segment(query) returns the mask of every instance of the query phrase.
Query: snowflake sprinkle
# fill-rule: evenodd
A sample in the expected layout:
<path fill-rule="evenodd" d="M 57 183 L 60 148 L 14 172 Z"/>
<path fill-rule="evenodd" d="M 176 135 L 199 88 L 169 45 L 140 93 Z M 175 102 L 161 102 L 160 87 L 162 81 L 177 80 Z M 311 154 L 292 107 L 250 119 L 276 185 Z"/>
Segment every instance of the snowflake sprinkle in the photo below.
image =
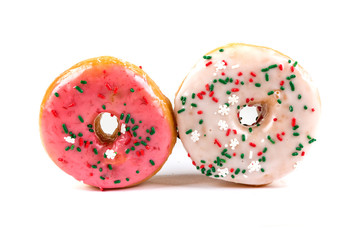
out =
<path fill-rule="evenodd" d="M 234 94 L 228 97 L 228 103 L 232 105 L 236 104 L 234 103 L 238 103 L 238 101 L 239 97 Z"/>
<path fill-rule="evenodd" d="M 235 138 L 233 139 L 231 139 L 230 142 L 230 146 L 233 151 L 238 144 L 239 146 L 239 141 Z"/>
<path fill-rule="evenodd" d="M 250 173 L 256 171 L 256 172 L 260 171 L 261 167 L 260 163 L 258 162 L 260 161 L 252 161 L 248 166 L 248 167 Z"/>
<path fill-rule="evenodd" d="M 68 137 L 64 137 L 65 141 L 69 143 L 74 144 L 75 142 L 75 138 L 70 137 L 72 136 L 66 136 Z"/>
<path fill-rule="evenodd" d="M 193 142 L 197 142 L 199 139 L 200 135 L 198 131 L 196 130 L 192 132 L 191 135 L 191 139 Z"/>
<path fill-rule="evenodd" d="M 229 114 L 230 108 L 226 105 L 220 105 L 219 108 L 218 113 L 222 115 L 222 116 L 227 115 Z"/>
<path fill-rule="evenodd" d="M 106 157 L 109 159 L 114 159 L 116 155 L 116 152 L 115 151 L 111 149 L 107 149 L 105 153 Z"/>
<path fill-rule="evenodd" d="M 122 123 L 121 125 L 121 129 L 120 130 L 121 134 L 125 134 L 126 130 L 126 124 Z"/>
<path fill-rule="evenodd" d="M 219 120 L 218 125 L 221 131 L 222 130 L 227 130 L 228 128 L 228 123 L 227 125 L 226 121 L 223 120 Z"/>

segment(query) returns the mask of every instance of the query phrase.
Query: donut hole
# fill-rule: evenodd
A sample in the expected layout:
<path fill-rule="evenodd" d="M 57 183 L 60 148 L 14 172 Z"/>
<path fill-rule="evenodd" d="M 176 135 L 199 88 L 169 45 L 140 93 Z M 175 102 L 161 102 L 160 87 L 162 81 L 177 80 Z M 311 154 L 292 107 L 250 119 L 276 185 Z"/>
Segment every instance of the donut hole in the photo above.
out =
<path fill-rule="evenodd" d="M 239 113 L 239 122 L 244 126 L 258 126 L 260 122 L 263 118 L 264 108 L 261 104 L 255 104 L 253 105 L 245 105 L 240 108 Z"/>
<path fill-rule="evenodd" d="M 119 122 L 118 118 L 114 115 L 108 112 L 102 112 L 96 117 L 94 123 L 96 136 L 103 142 L 112 142 L 117 138 L 119 130 Z"/>

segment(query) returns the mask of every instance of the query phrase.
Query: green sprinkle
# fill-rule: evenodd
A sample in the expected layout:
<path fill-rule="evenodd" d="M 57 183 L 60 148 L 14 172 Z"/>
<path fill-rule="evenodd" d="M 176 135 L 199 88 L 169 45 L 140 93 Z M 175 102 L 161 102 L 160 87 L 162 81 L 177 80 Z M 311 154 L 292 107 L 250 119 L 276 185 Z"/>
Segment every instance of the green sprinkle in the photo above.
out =
<path fill-rule="evenodd" d="M 304 104 L 304 109 L 307 110 L 309 108 L 305 105 Z"/>
<path fill-rule="evenodd" d="M 294 62 L 293 67 L 296 67 L 298 63 L 296 60 L 295 63 Z"/>
<path fill-rule="evenodd" d="M 150 135 L 156 134 L 155 133 L 155 128 L 153 127 L 151 127 Z"/>
<path fill-rule="evenodd" d="M 289 81 L 290 86 L 291 90 L 291 91 L 295 91 L 295 87 L 292 81 Z"/>
<path fill-rule="evenodd" d="M 75 147 L 73 144 L 70 149 L 73 150 Z"/>
<path fill-rule="evenodd" d="M 131 146 L 133 147 L 129 148 L 133 151 L 135 150 L 135 147 Z"/>
<path fill-rule="evenodd" d="M 101 181 L 102 180 L 104 180 L 106 179 L 102 176 L 100 176 Z"/>
<path fill-rule="evenodd" d="M 181 113 L 185 111 L 185 108 L 183 108 L 177 111 L 179 112 L 177 113 Z"/>
<path fill-rule="evenodd" d="M 82 117 L 82 116 L 79 115 L 78 117 L 81 123 L 82 122 L 83 124 L 84 121 Z"/>
<path fill-rule="evenodd" d="M 229 95 L 231 94 L 231 91 L 226 91 L 226 94 Z"/>
<path fill-rule="evenodd" d="M 266 147 L 265 147 L 262 152 L 265 153 L 266 153 L 267 149 Z"/>
<path fill-rule="evenodd" d="M 111 164 L 108 164 L 107 166 L 109 170 L 112 170 L 113 169 Z"/>
<path fill-rule="evenodd" d="M 150 137 L 146 137 L 147 142 L 148 141 L 151 141 L 151 138 Z"/>
<path fill-rule="evenodd" d="M 308 142 L 310 144 L 316 141 L 316 139 L 314 138 L 312 139 Z"/>
<path fill-rule="evenodd" d="M 130 149 L 126 149 L 125 152 L 127 155 L 130 151 Z"/>
<path fill-rule="evenodd" d="M 266 72 L 270 69 L 268 68 L 264 68 L 260 70 L 263 72 Z"/>
<path fill-rule="evenodd" d="M 193 107 L 197 107 L 197 104 L 193 103 L 191 103 L 192 108 Z"/>
<path fill-rule="evenodd" d="M 62 124 L 63 129 L 66 134 L 68 133 L 68 128 L 67 130 L 66 124 Z"/>
<path fill-rule="evenodd" d="M 246 137 L 245 134 L 242 134 L 242 141 L 246 141 Z"/>
<path fill-rule="evenodd" d="M 130 88 L 130 92 L 133 92 L 136 91 L 132 88 Z"/>
<path fill-rule="evenodd" d="M 97 169 L 97 166 L 95 165 L 90 166 L 95 169 Z"/>
<path fill-rule="evenodd" d="M 120 120 L 123 120 L 124 116 L 124 114 L 123 112 L 120 116 Z"/>
<path fill-rule="evenodd" d="M 186 134 L 190 134 L 192 131 L 192 129 L 190 129 L 185 132 Z"/>
<path fill-rule="evenodd" d="M 218 80 L 218 81 L 223 84 L 227 84 L 227 82 L 225 80 L 221 79 Z"/>
<path fill-rule="evenodd" d="M 129 121 L 131 116 L 130 114 L 127 114 L 125 121 L 126 125 Z"/>
<path fill-rule="evenodd" d="M 219 52 L 224 52 L 224 49 L 219 49 Z"/>
<path fill-rule="evenodd" d="M 92 128 L 93 127 L 92 124 L 88 124 L 87 126 L 88 128 Z"/>
<path fill-rule="evenodd" d="M 192 99 L 195 99 L 196 94 L 194 93 L 192 93 Z"/>
<path fill-rule="evenodd" d="M 245 156 L 243 152 L 240 156 L 242 160 L 243 158 L 244 160 L 244 156 Z"/>
<path fill-rule="evenodd" d="M 301 135 L 297 132 L 294 132 L 293 135 L 294 136 L 298 136 Z"/>
<path fill-rule="evenodd" d="M 81 152 L 81 148 L 79 147 L 78 146 L 76 150 L 79 152 Z"/>
<path fill-rule="evenodd" d="M 236 175 L 240 173 L 241 169 L 240 171 L 240 168 L 237 168 L 235 171 L 235 173 Z"/>
<path fill-rule="evenodd" d="M 279 98 L 277 101 L 280 105 L 282 102 Z"/>
<path fill-rule="evenodd" d="M 270 91 L 266 94 L 270 95 L 274 94 L 274 91 Z"/>
<path fill-rule="evenodd" d="M 293 152 L 292 155 L 293 156 L 297 156 L 299 154 L 297 152 Z"/>
<path fill-rule="evenodd" d="M 291 104 L 289 107 L 289 111 L 292 112 L 293 112 L 293 106 Z"/>
<path fill-rule="evenodd" d="M 137 125 L 136 125 L 130 130 L 135 131 L 140 127 Z"/>
<path fill-rule="evenodd" d="M 291 63 L 291 60 L 289 58 L 288 63 Z"/>
<path fill-rule="evenodd" d="M 250 126 L 249 129 L 248 129 L 250 133 L 252 132 L 252 128 Z"/>
<path fill-rule="evenodd" d="M 104 106 L 103 104 L 102 107 L 105 111 L 106 107 L 105 104 Z"/>
<path fill-rule="evenodd" d="M 141 172 L 138 170 L 135 172 L 138 174 Z"/>
<path fill-rule="evenodd" d="M 261 84 L 259 83 L 255 83 L 256 88 L 257 87 L 261 87 Z"/>
<path fill-rule="evenodd" d="M 267 72 L 265 75 L 265 80 L 268 81 L 269 81 L 269 76 Z"/>
<path fill-rule="evenodd" d="M 200 126 L 203 122 L 203 119 L 200 119 L 199 122 Z"/>
<path fill-rule="evenodd" d="M 87 84 L 87 81 L 83 80 L 81 80 L 80 83 L 83 84 Z"/>
<path fill-rule="evenodd" d="M 75 86 L 75 89 L 79 91 L 81 93 L 83 93 L 83 91 L 79 86 Z"/>
<path fill-rule="evenodd" d="M 300 100 L 302 98 L 301 94 L 298 94 L 298 99 Z"/>
<path fill-rule="evenodd" d="M 245 84 L 244 81 L 241 81 L 240 84 L 243 85 Z"/>
<path fill-rule="evenodd" d="M 114 183 L 116 184 L 118 184 L 122 181 L 120 180 L 115 180 Z"/>
<path fill-rule="evenodd" d="M 127 178 L 124 180 L 128 181 L 131 179 Z"/>
<path fill-rule="evenodd" d="M 309 135 L 307 135 L 308 140 L 309 139 L 311 139 L 313 138 Z"/>
<path fill-rule="evenodd" d="M 275 64 L 272 64 L 274 65 L 270 65 L 268 68 L 270 69 L 275 68 L 279 65 Z"/>
<path fill-rule="evenodd" d="M 93 129 L 89 129 L 89 132 L 94 132 L 94 130 Z"/>
<path fill-rule="evenodd" d="M 97 156 L 98 152 L 96 148 L 94 148 L 93 151 Z"/>
<path fill-rule="evenodd" d="M 140 143 L 145 146 L 147 146 L 147 143 L 143 141 L 140 142 Z"/>
<path fill-rule="evenodd" d="M 262 168 L 260 169 L 261 171 L 262 172 L 266 171 Z"/>
<path fill-rule="evenodd" d="M 275 142 L 270 136 L 269 134 L 267 137 L 267 139 L 273 144 L 275 144 Z"/>
<path fill-rule="evenodd" d="M 297 126 L 296 124 L 293 128 L 293 130 L 295 130 L 299 128 L 298 124 Z"/>
<path fill-rule="evenodd" d="M 70 148 L 68 145 L 65 149 L 65 151 L 68 151 Z"/>
<path fill-rule="evenodd" d="M 155 162 L 154 161 L 150 159 L 149 161 L 152 166 L 156 165 L 155 164 Z"/>
<path fill-rule="evenodd" d="M 53 94 L 57 97 L 59 97 L 59 94 L 56 92 Z"/>
<path fill-rule="evenodd" d="M 212 83 L 209 88 L 210 92 L 212 92 L 214 88 L 214 85 Z"/>

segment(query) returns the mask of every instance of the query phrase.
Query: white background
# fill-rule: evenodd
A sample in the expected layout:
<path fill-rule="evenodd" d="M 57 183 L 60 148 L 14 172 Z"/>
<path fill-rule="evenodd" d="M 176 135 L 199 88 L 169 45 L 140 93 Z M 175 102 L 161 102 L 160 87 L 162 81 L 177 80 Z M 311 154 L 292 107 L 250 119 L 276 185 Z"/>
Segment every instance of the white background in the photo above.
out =
<path fill-rule="evenodd" d="M 360 239 L 359 226 L 360 203 L 359 192 L 360 175 L 358 101 L 360 94 L 359 32 L 360 14 L 356 1 L 197 1 L 42 1 L 0 1 L 0 53 L 1 153 L 0 239 L 202 239 L 206 238 L 215 239 L 325 239 L 331 236 L 343 239 Z M 107 55 L 118 57 L 141 66 L 172 101 L 180 83 L 195 62 L 210 50 L 231 42 L 241 42 L 272 47 L 297 60 L 312 76 L 319 88 L 322 101 L 322 117 L 316 143 L 307 155 L 303 164 L 291 175 L 266 187 L 248 187 L 211 179 L 201 175 L 191 164 L 179 140 L 163 169 L 149 181 L 134 188 L 101 192 L 76 181 L 56 167 L 46 154 L 40 142 L 38 123 L 39 107 L 46 89 L 59 74 L 79 61 L 92 57 Z"/>

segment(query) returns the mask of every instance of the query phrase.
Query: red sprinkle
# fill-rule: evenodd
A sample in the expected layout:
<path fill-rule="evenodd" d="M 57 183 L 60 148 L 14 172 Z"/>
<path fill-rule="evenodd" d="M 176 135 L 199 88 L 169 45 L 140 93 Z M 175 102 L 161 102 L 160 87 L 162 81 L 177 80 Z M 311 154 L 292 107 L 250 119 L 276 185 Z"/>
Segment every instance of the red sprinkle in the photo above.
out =
<path fill-rule="evenodd" d="M 296 118 L 292 118 L 292 121 L 291 124 L 293 128 L 296 124 Z"/>
<path fill-rule="evenodd" d="M 226 133 L 226 136 L 230 136 L 229 135 L 231 131 L 231 129 L 228 129 Z"/>
<path fill-rule="evenodd" d="M 56 117 L 58 117 L 58 115 L 56 111 L 55 110 L 51 110 L 52 114 Z"/>
<path fill-rule="evenodd" d="M 112 89 L 111 85 L 109 83 L 105 83 L 106 88 L 111 91 Z"/>
<path fill-rule="evenodd" d="M 264 153 L 260 152 L 257 152 L 259 153 L 256 155 L 260 156 Z"/>
<path fill-rule="evenodd" d="M 249 103 L 250 99 L 248 98 L 246 98 L 246 103 Z"/>
<path fill-rule="evenodd" d="M 213 96 L 212 100 L 217 103 L 218 101 L 218 99 L 214 97 Z"/>
<path fill-rule="evenodd" d="M 200 115 L 203 114 L 203 111 L 200 110 L 196 113 Z"/>
<path fill-rule="evenodd" d="M 237 79 L 235 81 L 236 86 L 237 85 L 238 85 L 240 81 Z"/>
<path fill-rule="evenodd" d="M 211 164 L 209 164 L 208 167 L 211 168 L 214 166 Z"/>
<path fill-rule="evenodd" d="M 250 76 L 256 77 L 256 74 L 253 72 L 249 73 L 252 75 Z"/>
<path fill-rule="evenodd" d="M 239 88 L 232 88 L 231 91 L 234 92 L 238 92 L 239 90 Z"/>
<path fill-rule="evenodd" d="M 284 65 L 280 64 L 279 67 L 279 68 L 282 72 L 283 69 L 283 66 Z"/>
<path fill-rule="evenodd" d="M 151 148 L 149 147 L 151 146 L 147 145 L 144 147 L 148 150 Z"/>
<path fill-rule="evenodd" d="M 250 77 L 249 82 L 253 82 L 253 79 L 251 78 Z"/>
<path fill-rule="evenodd" d="M 69 106 L 68 104 L 68 107 L 72 107 L 76 105 L 75 104 L 73 101 Z"/>
<path fill-rule="evenodd" d="M 255 144 L 251 142 L 248 144 L 252 147 L 256 147 L 256 144 Z"/>
<path fill-rule="evenodd" d="M 200 167 L 201 169 L 205 167 L 206 166 L 202 165 Z"/>
<path fill-rule="evenodd" d="M 222 72 L 221 75 L 224 76 L 225 74 L 225 72 Z"/>
<path fill-rule="evenodd" d="M 277 138 L 280 142 L 281 141 L 283 140 L 280 135 L 281 134 L 277 134 Z"/>
<path fill-rule="evenodd" d="M 188 157 L 190 157 L 190 154 L 188 152 Z"/>
<path fill-rule="evenodd" d="M 237 133 L 236 129 L 233 129 L 233 133 L 236 134 L 237 134 Z"/>
<path fill-rule="evenodd" d="M 212 91 L 209 93 L 209 97 L 212 97 L 214 95 L 214 91 Z"/>
<path fill-rule="evenodd" d="M 219 141 L 215 138 L 214 143 L 215 144 L 217 144 L 220 148 L 222 146 Z"/>
<path fill-rule="evenodd" d="M 196 165 L 195 161 L 192 161 L 192 163 L 195 167 Z"/>
<path fill-rule="evenodd" d="M 143 96 L 143 100 L 146 105 L 148 104 L 148 101 L 145 96 Z"/>
<path fill-rule="evenodd" d="M 222 60 L 224 63 L 226 67 L 228 65 L 226 61 L 225 60 Z"/>
<path fill-rule="evenodd" d="M 205 64 L 206 66 L 207 67 L 212 64 L 212 61 L 210 61 Z"/>
<path fill-rule="evenodd" d="M 139 66 L 140 69 L 142 69 L 142 66 Z"/>
<path fill-rule="evenodd" d="M 89 144 L 90 146 L 90 141 L 87 141 L 84 147 L 87 148 L 88 148 Z"/>
<path fill-rule="evenodd" d="M 100 98 L 105 99 L 105 96 L 99 93 L 98 96 Z"/>
<path fill-rule="evenodd" d="M 239 71 L 238 76 L 242 76 L 243 75 L 241 71 L 240 73 Z"/>
<path fill-rule="evenodd" d="M 206 84 L 205 87 L 206 90 L 209 91 L 210 91 L 210 89 L 209 84 Z"/>
<path fill-rule="evenodd" d="M 81 136 L 79 139 L 79 145 L 82 146 L 84 141 L 83 142 L 83 138 Z"/>
<path fill-rule="evenodd" d="M 316 110 L 313 108 L 310 110 L 313 112 Z"/>
<path fill-rule="evenodd" d="M 282 86 L 284 85 L 284 81 L 282 80 L 280 83 L 281 87 Z"/>
<path fill-rule="evenodd" d="M 277 118 L 274 118 L 273 121 L 277 121 Z"/>
<path fill-rule="evenodd" d="M 303 152 L 302 150 L 301 156 L 304 156 L 305 154 L 304 150 Z"/>
<path fill-rule="evenodd" d="M 234 168 L 232 168 L 231 167 L 230 172 L 234 172 Z"/>
<path fill-rule="evenodd" d="M 114 90 L 114 94 L 116 94 L 118 90 L 118 87 L 115 87 Z"/>
<path fill-rule="evenodd" d="M 291 72 L 294 72 L 294 67 L 292 65 L 290 69 L 291 69 Z"/>

